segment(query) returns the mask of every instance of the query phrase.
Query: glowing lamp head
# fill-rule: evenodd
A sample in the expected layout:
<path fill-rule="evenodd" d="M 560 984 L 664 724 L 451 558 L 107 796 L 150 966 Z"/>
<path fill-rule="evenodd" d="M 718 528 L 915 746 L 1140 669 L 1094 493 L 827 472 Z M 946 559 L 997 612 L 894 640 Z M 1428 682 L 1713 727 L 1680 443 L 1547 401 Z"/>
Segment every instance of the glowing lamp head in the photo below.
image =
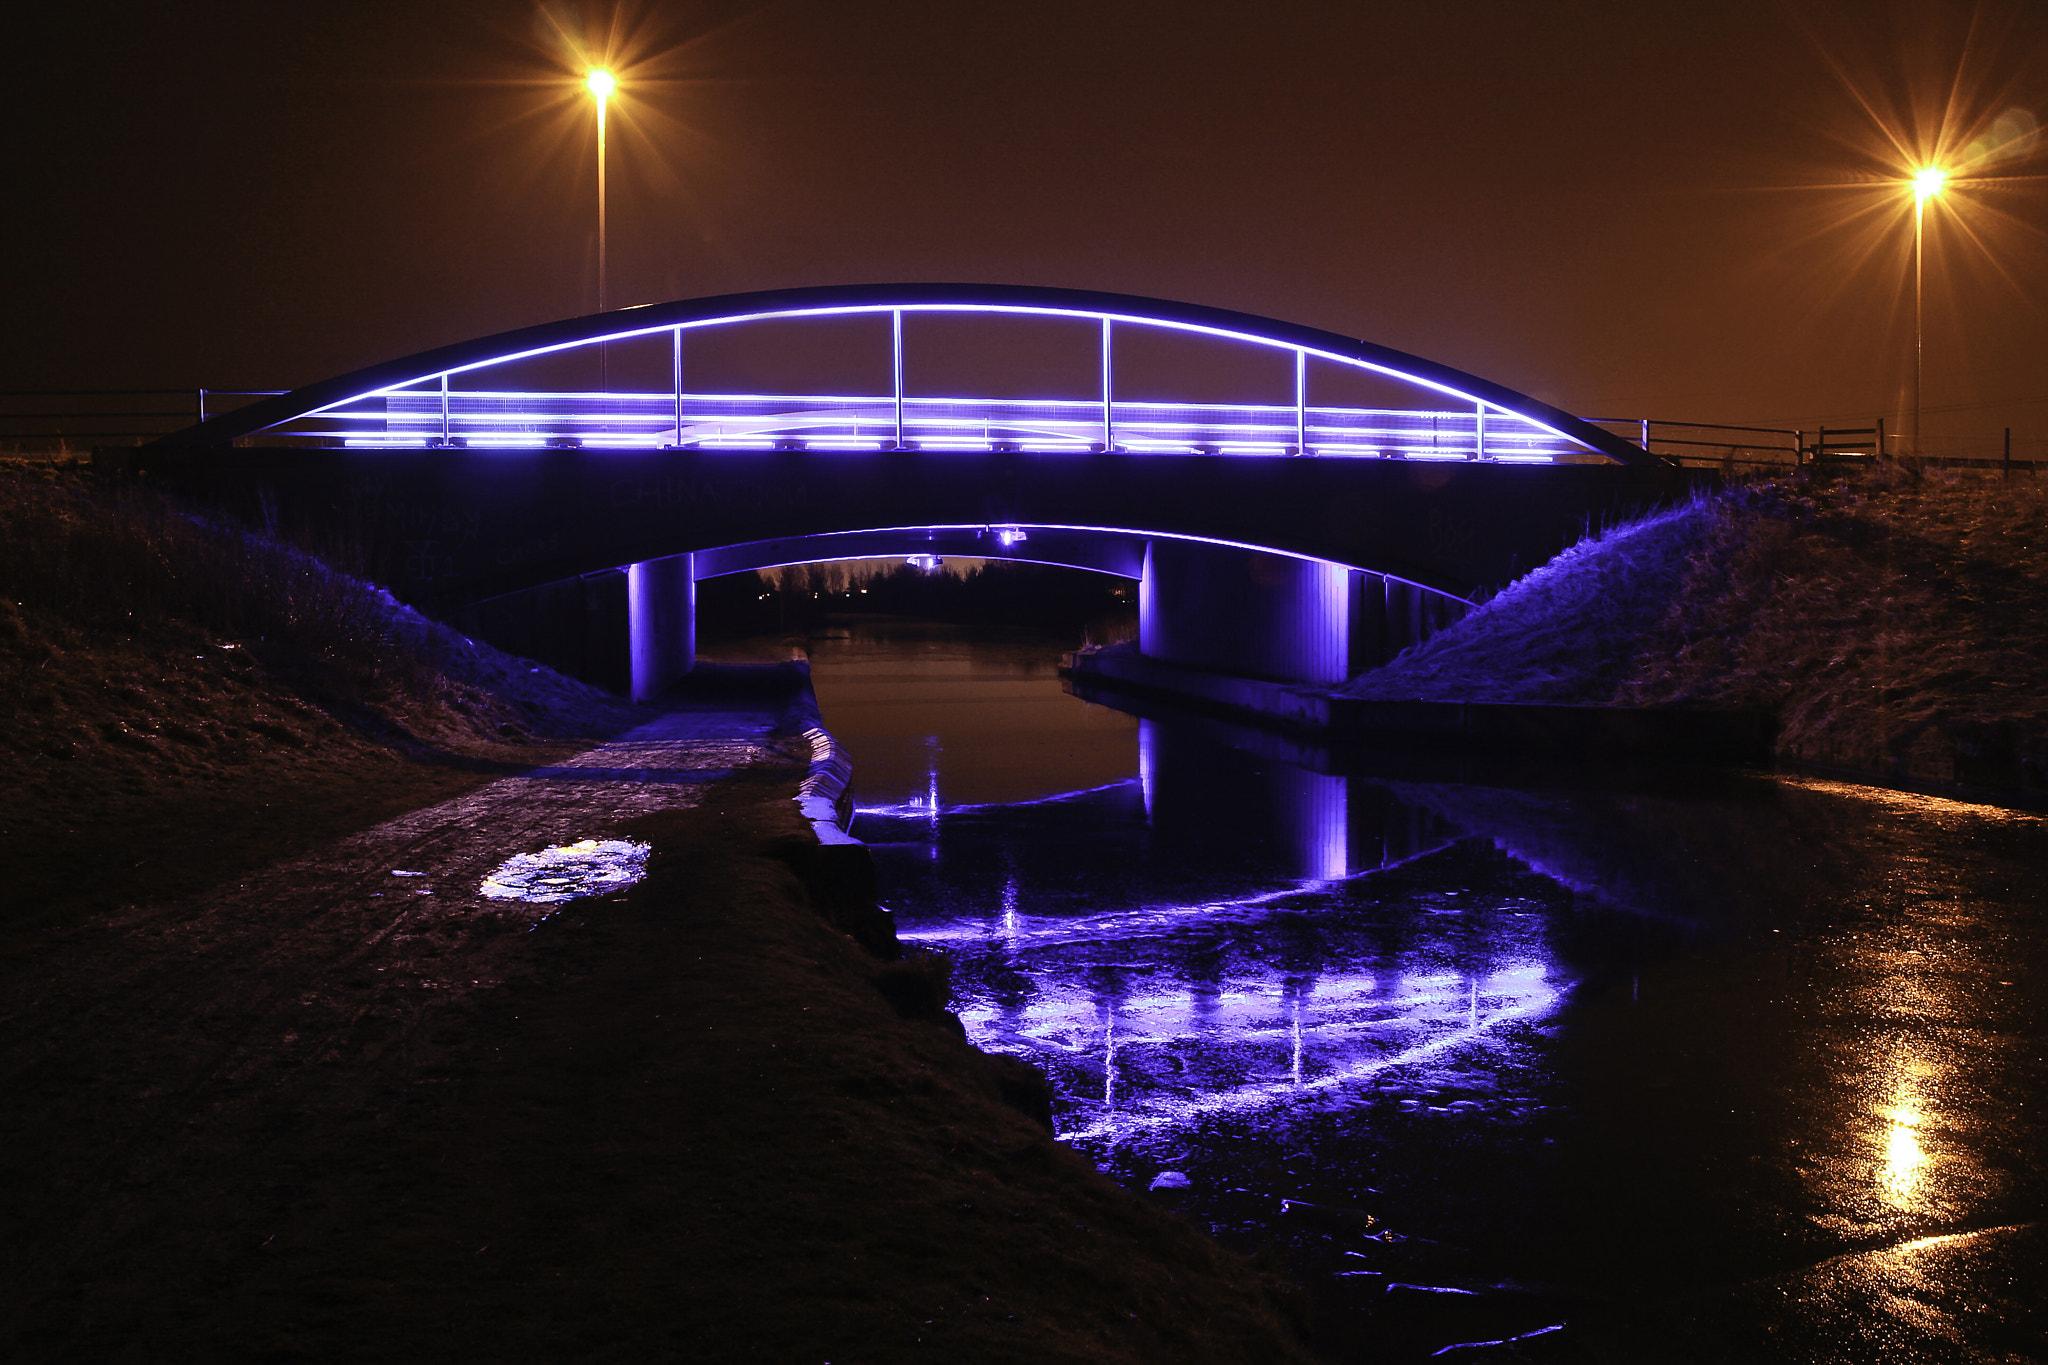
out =
<path fill-rule="evenodd" d="M 591 68 L 586 75 L 585 86 L 601 105 L 611 96 L 616 86 L 616 81 L 612 73 L 603 68 Z"/>
<path fill-rule="evenodd" d="M 1916 200 L 1924 202 L 1928 198 L 1938 196 L 1943 192 L 1948 176 L 1948 172 L 1940 168 L 1930 166 L 1915 170 L 1912 180 Z"/>

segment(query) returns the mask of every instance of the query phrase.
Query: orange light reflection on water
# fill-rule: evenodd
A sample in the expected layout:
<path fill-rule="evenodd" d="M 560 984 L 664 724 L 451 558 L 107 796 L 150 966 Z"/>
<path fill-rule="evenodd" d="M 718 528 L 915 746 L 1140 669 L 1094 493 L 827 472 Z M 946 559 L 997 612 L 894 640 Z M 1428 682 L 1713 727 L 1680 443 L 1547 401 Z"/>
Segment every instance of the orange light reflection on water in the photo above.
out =
<path fill-rule="evenodd" d="M 1888 1111 L 1890 1126 L 1884 1137 L 1885 1155 L 1879 1184 L 1888 1202 L 1903 1210 L 1912 1208 L 1919 1191 L 1923 1169 L 1929 1164 L 1929 1156 L 1918 1132 L 1922 1117 L 1916 1104 L 1901 1104 Z"/>
<path fill-rule="evenodd" d="M 1870 1138 L 1876 1154 L 1874 1181 L 1881 1202 L 1898 1213 L 1931 1214 L 1939 1202 L 1935 1177 L 1942 1160 L 1938 1146 L 1928 1134 L 1939 1116 L 1934 1113 L 1930 1095 L 1938 1090 L 1941 1068 L 1917 1049 L 1901 1050 L 1883 1069 L 1883 1098 L 1872 1106 L 1879 1125 Z"/>

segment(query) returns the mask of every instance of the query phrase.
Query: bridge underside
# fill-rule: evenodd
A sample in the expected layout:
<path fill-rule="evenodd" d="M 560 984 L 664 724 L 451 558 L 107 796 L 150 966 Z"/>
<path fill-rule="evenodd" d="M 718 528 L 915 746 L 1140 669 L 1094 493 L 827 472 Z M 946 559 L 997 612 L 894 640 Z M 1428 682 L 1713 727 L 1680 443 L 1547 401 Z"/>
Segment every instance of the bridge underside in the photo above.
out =
<path fill-rule="evenodd" d="M 1458 602 L 1519 577 L 1595 527 L 1683 496 L 1701 477 L 1671 468 L 1033 452 L 670 450 L 371 450 L 146 448 L 130 458 L 145 477 L 224 504 L 321 552 L 334 552 L 405 600 L 518 652 L 586 661 L 569 671 L 645 697 L 690 667 L 694 582 L 705 577 L 788 563 L 913 554 L 1021 559 L 1122 575 L 1140 581 L 1141 647 L 1151 657 L 1286 681 L 1329 684 L 1373 665 L 1463 609 Z"/>

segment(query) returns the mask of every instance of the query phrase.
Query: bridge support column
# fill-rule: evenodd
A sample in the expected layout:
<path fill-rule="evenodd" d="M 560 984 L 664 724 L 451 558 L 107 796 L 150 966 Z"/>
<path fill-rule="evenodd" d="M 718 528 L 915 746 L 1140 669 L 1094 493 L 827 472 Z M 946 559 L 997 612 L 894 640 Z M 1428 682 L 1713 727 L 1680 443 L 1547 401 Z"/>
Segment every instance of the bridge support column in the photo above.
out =
<path fill-rule="evenodd" d="M 1351 631 L 1358 575 L 1338 565 L 1195 542 L 1159 538 L 1147 543 L 1140 586 L 1140 652 L 1147 657 L 1235 674 L 1294 683 L 1334 684 L 1348 677 L 1352 662 Z"/>
<path fill-rule="evenodd" d="M 626 606 L 631 698 L 638 702 L 660 694 L 689 671 L 694 664 L 695 586 L 692 554 L 684 554 L 630 564 L 626 571 Z"/>

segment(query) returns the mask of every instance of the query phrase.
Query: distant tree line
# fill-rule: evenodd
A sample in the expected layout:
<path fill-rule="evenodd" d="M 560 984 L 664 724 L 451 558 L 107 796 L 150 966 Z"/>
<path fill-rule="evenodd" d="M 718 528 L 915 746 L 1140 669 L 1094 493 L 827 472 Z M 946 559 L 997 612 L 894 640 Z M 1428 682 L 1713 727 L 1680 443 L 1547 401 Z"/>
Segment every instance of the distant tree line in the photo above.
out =
<path fill-rule="evenodd" d="M 866 560 L 798 565 L 702 580 L 698 585 L 697 620 L 700 635 L 736 637 L 807 629 L 835 616 L 869 614 L 979 625 L 1016 627 L 1115 636 L 1119 620 L 1136 621 L 1135 584 L 1116 576 L 1031 563 L 948 560 L 931 569 L 907 562 Z"/>

